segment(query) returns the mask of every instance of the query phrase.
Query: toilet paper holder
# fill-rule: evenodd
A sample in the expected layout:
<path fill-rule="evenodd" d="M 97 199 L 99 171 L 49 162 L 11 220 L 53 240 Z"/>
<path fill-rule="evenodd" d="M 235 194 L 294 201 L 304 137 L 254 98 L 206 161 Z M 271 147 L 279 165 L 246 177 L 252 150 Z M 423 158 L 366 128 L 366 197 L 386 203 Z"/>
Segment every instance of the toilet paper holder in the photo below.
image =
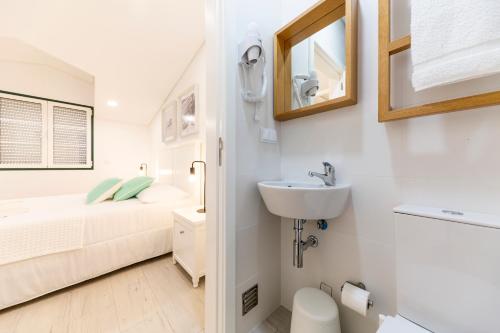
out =
<path fill-rule="evenodd" d="M 367 290 L 365 284 L 361 282 L 346 281 L 341 287 L 340 289 L 342 293 L 343 288 L 346 283 L 348 283 L 361 289 L 366 290 Z M 368 300 L 367 309 L 373 308 L 374 304 L 373 300 L 370 299 Z"/>

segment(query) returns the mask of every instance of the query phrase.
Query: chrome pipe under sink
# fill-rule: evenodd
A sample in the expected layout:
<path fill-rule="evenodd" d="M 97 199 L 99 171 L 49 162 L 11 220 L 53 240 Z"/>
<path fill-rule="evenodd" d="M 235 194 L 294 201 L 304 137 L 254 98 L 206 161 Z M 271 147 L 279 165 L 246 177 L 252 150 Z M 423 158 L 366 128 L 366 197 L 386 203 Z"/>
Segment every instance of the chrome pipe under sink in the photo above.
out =
<path fill-rule="evenodd" d="M 303 225 L 308 221 L 304 219 L 294 219 L 294 226 L 295 238 L 293 242 L 293 266 L 299 268 L 303 268 L 303 253 L 310 247 L 314 248 L 318 246 L 319 242 L 317 237 L 313 235 L 308 236 L 307 240 L 305 241 L 302 240 Z"/>

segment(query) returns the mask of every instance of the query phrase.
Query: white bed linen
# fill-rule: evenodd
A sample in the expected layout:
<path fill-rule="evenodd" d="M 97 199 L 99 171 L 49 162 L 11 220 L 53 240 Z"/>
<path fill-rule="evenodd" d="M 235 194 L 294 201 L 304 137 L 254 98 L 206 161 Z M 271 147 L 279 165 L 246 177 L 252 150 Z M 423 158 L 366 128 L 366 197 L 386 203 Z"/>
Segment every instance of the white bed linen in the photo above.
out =
<path fill-rule="evenodd" d="M 78 249 L 84 246 L 148 230 L 173 226 L 173 221 L 171 210 L 191 203 L 191 198 L 173 202 L 164 202 L 152 204 L 145 204 L 136 199 L 115 202 L 110 200 L 101 203 L 90 205 L 85 204 L 85 195 L 81 194 L 33 198 L 12 201 L 19 209 L 14 210 L 9 208 L 11 215 L 0 218 L 0 265 L 28 259 L 40 256 Z M 9 201 L 2 201 L 0 206 L 9 207 Z"/>
<path fill-rule="evenodd" d="M 82 248 L 83 244 L 84 216 L 84 206 L 80 204 L 72 205 L 74 199 L 66 196 L 61 196 L 59 200 L 55 200 L 55 197 L 35 198 L 12 201 L 2 201 L 0 207 L 4 208 L 0 220 L 0 265 L 44 255 Z"/>
<path fill-rule="evenodd" d="M 185 199 L 173 202 L 167 202 L 148 204 L 143 203 L 137 199 L 130 199 L 128 200 L 116 202 L 108 201 L 94 205 L 87 206 L 85 210 L 85 220 L 84 245 L 88 245 L 149 230 L 173 226 L 173 217 L 171 213 L 173 209 L 184 207 L 192 204 L 191 199 Z"/>
<path fill-rule="evenodd" d="M 43 295 L 84 281 L 135 263 L 168 253 L 172 251 L 172 234 L 173 228 L 163 228 L 158 230 L 152 230 L 86 246 L 81 249 L 44 256 L 0 266 L 0 310 L 38 297 Z"/>
<path fill-rule="evenodd" d="M 41 211 L 55 206 L 61 208 L 63 202 L 66 210 L 75 211 L 76 206 L 82 208 L 84 216 L 83 246 L 79 249 L 37 256 L 27 259 L 0 265 L 0 309 L 24 302 L 59 289 L 84 281 L 134 263 L 167 253 L 172 251 L 173 209 L 194 205 L 191 198 L 169 203 L 145 204 L 135 199 L 119 202 L 110 201 L 94 205 L 84 205 L 84 195 L 63 196 L 28 199 L 30 212 Z"/>

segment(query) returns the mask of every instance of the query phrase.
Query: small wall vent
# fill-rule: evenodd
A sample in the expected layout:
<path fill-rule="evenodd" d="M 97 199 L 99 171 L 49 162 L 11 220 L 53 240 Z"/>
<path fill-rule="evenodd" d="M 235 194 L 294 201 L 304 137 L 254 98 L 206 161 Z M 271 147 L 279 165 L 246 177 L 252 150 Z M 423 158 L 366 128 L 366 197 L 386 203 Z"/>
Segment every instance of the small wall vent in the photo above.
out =
<path fill-rule="evenodd" d="M 244 316 L 256 306 L 258 305 L 258 285 L 256 284 L 242 294 L 242 315 Z"/>

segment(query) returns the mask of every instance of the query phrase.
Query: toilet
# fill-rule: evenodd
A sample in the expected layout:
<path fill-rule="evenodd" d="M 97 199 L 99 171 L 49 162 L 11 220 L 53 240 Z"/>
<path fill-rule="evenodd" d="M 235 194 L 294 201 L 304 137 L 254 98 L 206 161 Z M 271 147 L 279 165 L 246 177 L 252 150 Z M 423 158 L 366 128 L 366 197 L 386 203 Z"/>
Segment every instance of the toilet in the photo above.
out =
<path fill-rule="evenodd" d="M 397 316 L 380 316 L 378 333 L 427 333 L 431 332 L 448 333 L 493 333 L 500 332 L 498 314 L 500 307 L 500 264 L 500 217 L 492 215 L 455 211 L 437 208 L 407 205 L 395 207 L 396 238 Z"/>
<path fill-rule="evenodd" d="M 341 333 L 338 308 L 333 298 L 317 288 L 311 288 L 307 287 L 299 290 L 294 294 L 291 328 L 290 333 Z"/>
<path fill-rule="evenodd" d="M 394 208 L 395 228 L 397 316 L 380 316 L 378 333 L 499 333 L 500 284 L 500 216 L 411 205 L 402 205 Z M 317 288 L 303 288 L 296 292 L 293 303 L 291 333 L 341 333 L 338 308 L 333 299 Z"/>

